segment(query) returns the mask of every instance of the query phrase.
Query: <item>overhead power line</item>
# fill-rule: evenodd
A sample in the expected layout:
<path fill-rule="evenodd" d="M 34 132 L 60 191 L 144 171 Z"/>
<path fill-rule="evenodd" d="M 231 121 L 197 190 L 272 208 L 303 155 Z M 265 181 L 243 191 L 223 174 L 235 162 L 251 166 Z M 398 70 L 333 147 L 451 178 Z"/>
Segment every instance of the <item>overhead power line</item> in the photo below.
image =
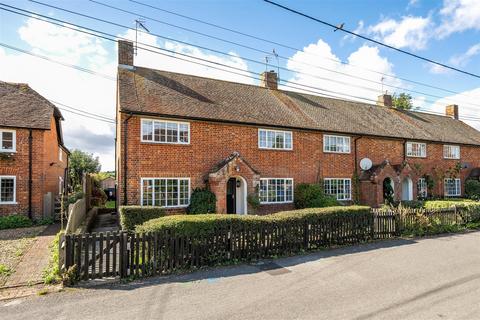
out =
<path fill-rule="evenodd" d="M 401 89 L 401 90 L 428 96 L 439 99 L 443 99 L 448 101 L 459 102 L 479 107 L 480 105 L 468 102 L 456 100 L 415 90 L 392 85 L 384 83 L 358 76 L 318 66 L 316 66 L 317 68 L 368 82 L 383 85 L 392 88 Z M 137 29 L 111 21 L 85 14 L 34 0 L 30 0 L 28 1 L 73 14 L 79 16 L 98 21 L 119 27 L 137 31 Z M 378 89 L 354 84 L 317 75 L 311 73 L 301 72 L 278 66 L 278 69 L 285 71 L 303 75 L 325 81 L 333 82 L 344 85 L 357 87 L 369 91 L 379 93 Z M 237 55 L 204 46 L 197 45 L 189 42 L 179 40 L 154 33 L 148 33 L 163 39 L 206 50 L 230 57 L 234 58 L 238 58 Z M 265 62 L 245 57 L 239 57 L 245 60 L 252 63 L 263 66 Z M 98 1 L 90 1 L 118 10 L 135 14 L 130 11 L 128 11 L 109 5 L 104 4 Z M 425 102 L 431 103 L 435 103 L 435 101 L 425 99 Z M 266 52 L 248 47 L 248 48 L 266 53 Z M 152 18 L 141 16 L 145 18 L 152 19 Z M 281 57 L 284 59 L 289 59 L 286 57 Z M 217 36 L 213 38 L 220 39 Z M 189 30 L 191 29 L 181 28 L 184 29 Z M 210 36 L 205 34 L 201 35 Z M 228 41 L 230 43 L 234 42 Z"/>
<path fill-rule="evenodd" d="M 410 56 L 433 64 L 471 76 L 480 79 L 480 75 L 473 73 L 451 66 L 445 64 L 413 53 L 393 46 L 387 44 L 377 40 L 373 39 L 343 28 L 339 28 L 335 25 L 320 19 L 290 8 L 270 0 L 263 0 L 266 2 L 273 5 L 306 18 L 317 22 L 332 28 L 335 30 L 339 30 L 346 33 L 357 37 L 388 48 Z"/>
<path fill-rule="evenodd" d="M 138 1 L 134 0 L 129 0 L 129 1 L 146 7 L 190 20 L 230 32 L 250 38 L 268 43 L 294 51 L 303 52 L 308 55 L 331 61 L 337 64 L 346 65 L 350 66 L 392 78 L 418 85 L 454 94 L 469 96 L 464 93 L 432 85 L 427 83 L 406 78 L 368 68 L 345 61 L 339 60 L 305 51 L 302 49 L 270 40 L 229 28 L 203 20 L 195 18 L 172 11 Z M 94 0 L 89 1 L 110 7 L 114 7 Z M 146 17 L 146 16 L 138 14 L 143 17 L 156 21 L 155 19 Z"/>
<path fill-rule="evenodd" d="M 140 43 L 138 44 L 152 47 L 158 50 L 168 52 L 171 54 L 184 56 L 185 58 L 174 56 L 150 49 L 143 47 L 138 47 L 140 49 L 172 58 L 207 67 L 253 79 L 259 80 L 259 77 L 254 77 L 244 74 L 246 73 L 260 75 L 260 73 L 251 72 L 249 71 L 210 60 L 192 56 L 166 49 L 146 44 Z M 117 38 L 123 40 L 129 40 L 124 38 L 113 35 L 97 30 L 81 26 L 68 22 L 29 11 L 17 8 L 16 9 L 21 11 L 28 12 L 33 15 L 29 15 L 2 8 L 0 8 L 2 10 L 16 14 L 36 19 L 65 28 L 88 34 L 94 36 L 107 40 L 115 42 Z M 376 101 L 372 99 L 319 88 L 284 80 L 279 80 L 287 84 L 282 85 L 285 87 L 303 91 L 335 98 L 344 98 L 346 96 L 376 103 Z M 235 72 L 217 67 L 219 66 L 234 69 L 241 72 Z M 40 17 L 62 22 L 63 24 L 50 21 L 39 18 Z M 188 58 L 202 61 L 207 63 L 198 62 L 187 59 Z M 341 95 L 342 96 L 332 95 L 324 92 L 327 92 Z M 88 31 L 99 32 L 102 36 Z M 428 110 L 424 110 L 428 113 L 435 113 Z M 315 89 L 315 91 L 310 89 L 307 88 Z"/>

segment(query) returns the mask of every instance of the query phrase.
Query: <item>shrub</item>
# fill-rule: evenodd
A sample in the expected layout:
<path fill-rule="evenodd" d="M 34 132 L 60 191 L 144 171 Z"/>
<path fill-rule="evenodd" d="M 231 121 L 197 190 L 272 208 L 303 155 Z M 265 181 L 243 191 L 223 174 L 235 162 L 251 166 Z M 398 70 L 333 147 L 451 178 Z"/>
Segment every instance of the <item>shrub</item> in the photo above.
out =
<path fill-rule="evenodd" d="M 429 209 L 437 209 L 448 208 L 454 206 L 476 206 L 480 205 L 480 203 L 469 199 L 450 199 L 446 200 L 431 200 L 425 201 L 424 208 Z"/>
<path fill-rule="evenodd" d="M 214 193 L 207 189 L 197 188 L 193 190 L 190 199 L 190 204 L 187 209 L 187 214 L 199 214 L 214 213 L 216 210 L 216 197 Z"/>
<path fill-rule="evenodd" d="M 120 219 L 120 223 L 123 230 L 134 230 L 136 226 L 142 224 L 147 221 L 153 219 L 165 216 L 165 210 L 160 207 L 153 207 L 131 206 L 121 206 L 119 209 Z"/>
<path fill-rule="evenodd" d="M 68 203 L 71 204 L 75 203 L 78 200 L 84 197 L 84 193 L 81 191 L 76 191 L 68 196 Z"/>
<path fill-rule="evenodd" d="M 258 191 L 257 193 L 252 193 L 247 195 L 247 202 L 253 212 L 253 214 L 255 214 L 257 209 L 259 208 L 261 204 L 260 199 L 258 195 Z"/>
<path fill-rule="evenodd" d="M 370 207 L 360 206 L 339 206 L 341 207 L 317 208 L 310 208 L 298 210 L 286 211 L 264 216 L 235 215 L 217 214 L 209 214 L 192 216 L 184 215 L 174 215 L 148 221 L 136 227 L 136 232 L 153 232 L 167 230 L 173 230 L 176 234 L 188 236 L 213 234 L 217 230 L 226 227 L 234 229 L 239 228 L 256 228 L 262 225 L 281 225 L 290 226 L 294 224 L 302 224 L 306 221 L 312 222 L 317 220 L 352 215 L 371 216 Z"/>
<path fill-rule="evenodd" d="M 59 247 L 60 239 L 62 235 L 62 232 L 58 232 L 49 247 L 50 253 L 50 258 L 48 266 L 44 269 L 42 277 L 45 284 L 51 284 L 58 283 L 61 278 L 61 273 L 59 267 Z"/>
<path fill-rule="evenodd" d="M 322 187 L 318 184 L 298 184 L 295 189 L 294 200 L 295 207 L 298 209 L 307 208 L 316 208 L 336 206 L 340 203 L 334 198 L 325 194 Z"/>
<path fill-rule="evenodd" d="M 467 179 L 465 183 L 465 194 L 468 198 L 476 200 L 480 200 L 480 181 L 475 179 Z"/>
<path fill-rule="evenodd" d="M 5 229 L 18 228 L 25 227 L 29 227 L 33 225 L 33 221 L 31 220 L 27 217 L 23 215 L 7 215 L 9 216 L 0 217 L 0 230 Z"/>

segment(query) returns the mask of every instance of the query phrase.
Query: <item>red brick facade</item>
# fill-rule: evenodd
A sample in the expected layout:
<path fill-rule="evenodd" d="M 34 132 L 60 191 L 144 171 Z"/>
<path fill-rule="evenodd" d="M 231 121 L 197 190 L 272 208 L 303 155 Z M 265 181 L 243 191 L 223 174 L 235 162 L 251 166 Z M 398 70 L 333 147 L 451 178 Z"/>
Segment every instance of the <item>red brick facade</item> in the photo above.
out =
<path fill-rule="evenodd" d="M 31 208 L 32 218 L 40 218 L 44 217 L 44 195 L 49 192 L 56 196 L 59 192 L 59 176 L 65 181 L 65 169 L 68 164 L 68 153 L 59 145 L 55 119 L 52 115 L 50 130 L 31 129 L 32 137 L 32 185 L 31 196 L 32 206 Z M 16 204 L 0 204 L 0 215 L 19 214 L 28 215 L 29 211 L 29 141 L 30 129 L 5 127 L 0 127 L 0 130 L 4 129 L 15 130 L 16 136 L 16 151 L 10 156 L 0 158 L 0 176 L 14 176 L 16 181 Z M 62 161 L 60 161 L 59 152 L 62 152 Z"/>
<path fill-rule="evenodd" d="M 118 194 L 120 204 L 139 205 L 141 197 L 141 177 L 164 177 L 190 178 L 192 189 L 208 185 L 217 197 L 217 211 L 223 214 L 226 210 L 226 183 L 230 177 L 238 177 L 247 184 L 247 194 L 255 192 L 260 178 L 292 178 L 295 185 L 302 183 L 314 183 L 326 178 L 352 178 L 352 200 L 375 206 L 383 203 L 383 180 L 388 176 L 394 181 L 395 199 L 401 199 L 402 181 L 408 177 L 413 182 L 413 200 L 417 197 L 416 185 L 418 178 L 427 174 L 439 178 L 433 189 L 428 191 L 432 195 L 443 196 L 443 176 L 459 163 L 468 164 L 468 168 L 461 169 L 457 176 L 461 178 L 463 195 L 463 183 L 473 167 L 480 167 L 480 147 L 461 145 L 461 160 L 447 160 L 443 158 L 443 143 L 427 142 L 427 158 L 415 158 L 405 157 L 405 141 L 401 139 L 390 139 L 368 136 L 351 136 L 351 152 L 347 154 L 327 153 L 323 151 L 323 133 L 318 131 L 293 130 L 293 150 L 267 150 L 258 148 L 258 129 L 264 127 L 244 125 L 186 120 L 181 120 L 190 123 L 190 143 L 185 145 L 149 143 L 141 142 L 140 130 L 142 116 L 118 113 L 117 142 Z M 359 160 L 366 157 L 370 158 L 376 167 L 387 160 L 389 162 L 366 178 L 358 166 Z M 292 208 L 294 204 L 266 204 L 261 206 L 257 213 L 261 214 Z M 239 155 L 220 170 L 212 173 L 212 168 L 237 151 Z M 362 179 L 355 179 L 355 168 Z M 126 181 L 124 179 L 125 166 L 127 168 Z M 125 147 L 125 131 L 128 135 Z"/>

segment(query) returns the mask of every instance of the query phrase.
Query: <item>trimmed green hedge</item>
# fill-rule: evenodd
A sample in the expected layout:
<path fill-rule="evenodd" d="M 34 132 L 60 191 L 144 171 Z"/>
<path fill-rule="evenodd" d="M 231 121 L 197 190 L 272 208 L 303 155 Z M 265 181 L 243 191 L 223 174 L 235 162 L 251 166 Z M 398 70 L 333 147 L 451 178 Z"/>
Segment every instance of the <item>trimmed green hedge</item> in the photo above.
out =
<path fill-rule="evenodd" d="M 165 216 L 165 210 L 160 207 L 153 207 L 131 206 L 119 206 L 120 222 L 121 226 L 123 230 L 134 230 L 136 226 L 140 225 L 149 220 Z"/>
<path fill-rule="evenodd" d="M 429 200 L 425 201 L 423 207 L 427 209 L 435 209 L 448 208 L 454 206 L 479 206 L 480 208 L 480 202 L 467 199 L 450 199 L 446 200 Z"/>
<path fill-rule="evenodd" d="M 333 197 L 325 194 L 323 188 L 318 184 L 309 184 L 303 183 L 296 185 L 294 193 L 294 202 L 295 208 L 299 209 L 306 208 L 319 208 L 337 206 L 339 205 L 339 202 Z"/>
<path fill-rule="evenodd" d="M 254 228 L 264 225 L 286 225 L 290 226 L 296 224 L 300 225 L 306 222 L 313 222 L 317 220 L 355 215 L 368 216 L 372 215 L 369 207 L 363 206 L 341 206 L 339 207 L 317 208 L 312 208 L 280 212 L 270 215 L 261 216 L 213 214 L 193 215 L 174 215 L 150 220 L 136 227 L 136 232 L 155 232 L 169 230 L 178 235 L 192 236 L 199 235 L 207 235 L 214 234 L 216 230 L 226 228 L 238 229 L 243 228 Z"/>
<path fill-rule="evenodd" d="M 28 227 L 32 226 L 34 224 L 32 220 L 31 221 L 28 217 L 18 214 L 20 215 L 11 215 L 0 217 L 0 230 L 5 229 Z"/>

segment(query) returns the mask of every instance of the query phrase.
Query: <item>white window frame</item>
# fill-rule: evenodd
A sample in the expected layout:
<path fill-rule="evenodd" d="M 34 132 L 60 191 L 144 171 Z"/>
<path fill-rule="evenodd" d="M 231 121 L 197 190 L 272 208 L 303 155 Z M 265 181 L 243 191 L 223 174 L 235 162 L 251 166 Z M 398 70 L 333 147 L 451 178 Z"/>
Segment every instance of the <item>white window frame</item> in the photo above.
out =
<path fill-rule="evenodd" d="M 140 136 L 141 142 L 147 143 L 162 144 L 189 145 L 191 140 L 191 130 L 190 123 L 188 122 L 177 121 L 165 120 L 160 120 L 148 118 L 142 118 L 141 121 Z M 154 138 L 155 134 L 154 133 L 155 123 L 165 123 L 166 127 L 170 123 L 177 124 L 177 125 L 179 129 L 179 125 L 184 124 L 182 125 L 187 125 L 188 133 L 188 142 L 180 142 L 180 130 L 177 130 L 177 142 L 159 141 L 155 141 Z M 145 140 L 143 137 L 143 132 L 144 124 L 147 120 L 152 122 L 152 140 Z"/>
<path fill-rule="evenodd" d="M 428 187 L 427 182 L 425 178 L 419 178 L 417 182 L 417 198 L 421 195 L 418 193 L 424 190 L 424 198 L 427 198 L 428 196 Z"/>
<path fill-rule="evenodd" d="M 352 183 L 351 178 L 324 178 L 323 181 L 323 186 L 325 194 L 330 195 L 328 196 L 333 196 L 339 201 L 348 201 L 352 200 Z M 348 181 L 349 183 L 350 188 L 348 196 L 348 198 L 339 198 L 339 194 L 331 194 L 327 193 L 327 191 L 325 187 L 325 182 L 330 181 L 335 181 L 333 180 L 343 181 L 343 187 L 345 190 L 345 181 Z"/>
<path fill-rule="evenodd" d="M 347 154 L 351 153 L 351 137 L 349 136 L 335 135 L 324 135 L 323 138 L 323 152 L 326 153 L 336 153 Z M 339 139 L 344 139 L 343 146 L 347 146 L 347 150 L 345 151 L 336 151 L 328 150 L 327 147 L 327 142 L 326 144 L 327 139 L 332 139 L 330 138 Z"/>
<path fill-rule="evenodd" d="M 258 130 L 258 145 L 259 149 L 276 150 L 293 150 L 293 132 L 291 131 L 277 130 L 270 129 L 260 128 Z M 275 135 L 278 134 L 283 134 L 283 144 L 284 146 L 280 148 L 273 147 L 261 146 L 261 141 L 260 137 L 262 131 L 264 131 L 267 138 L 269 132 L 273 132 Z M 286 141 L 285 137 L 287 133 L 289 133 L 291 137 L 291 142 L 290 147 L 285 147 L 285 141 Z"/>
<path fill-rule="evenodd" d="M 63 190 L 64 184 L 63 177 L 59 176 L 59 195 L 63 194 Z"/>
<path fill-rule="evenodd" d="M 154 205 L 144 205 L 143 202 L 143 182 L 146 180 L 176 180 L 178 181 L 178 186 L 181 184 L 179 182 L 181 180 L 187 180 L 188 182 L 188 202 L 187 204 L 179 205 L 174 205 L 158 206 L 156 207 L 171 208 L 184 208 L 188 207 L 190 203 L 191 193 L 191 179 L 186 177 L 143 177 L 142 179 L 141 177 L 140 192 L 141 196 L 140 203 L 141 206 L 150 207 L 156 206 Z M 177 199 L 178 199 L 177 203 L 179 202 L 180 196 L 180 188 L 178 187 L 177 193 Z M 153 191 L 152 198 L 152 202 L 155 203 L 155 194 Z M 166 203 L 168 202 L 167 200 Z"/>
<path fill-rule="evenodd" d="M 59 149 L 59 161 L 62 162 L 63 162 L 63 151 L 61 147 L 59 147 L 58 151 Z"/>
<path fill-rule="evenodd" d="M 6 179 L 13 179 L 14 184 L 14 188 L 13 201 L 1 201 L 1 197 L 0 200 L 0 205 L 17 204 L 16 199 L 16 186 L 17 188 L 16 181 L 16 176 L 0 176 L 0 189 L 1 187 L 1 180 Z M 1 189 L 0 191 L 1 193 Z"/>
<path fill-rule="evenodd" d="M 16 130 L 0 129 L 0 152 L 9 153 L 16 152 Z M 12 149 L 2 149 L 3 139 L 3 133 L 6 132 L 12 133 Z"/>
<path fill-rule="evenodd" d="M 460 159 L 461 155 L 460 145 L 444 145 L 443 148 L 443 155 L 444 159 Z M 458 153 L 454 155 L 452 151 L 452 150 L 458 150 Z M 453 155 L 452 157 L 452 153 Z"/>
<path fill-rule="evenodd" d="M 406 150 L 405 151 L 407 157 L 422 158 L 426 158 L 427 156 L 427 144 L 422 142 L 408 141 L 407 142 L 405 146 Z M 413 145 L 415 144 L 421 146 L 423 146 L 423 149 L 420 149 L 424 151 L 424 153 L 423 154 L 417 155 L 413 154 Z"/>
<path fill-rule="evenodd" d="M 282 204 L 293 203 L 294 199 L 294 182 L 293 178 L 285 178 L 279 177 L 281 178 L 274 177 L 270 177 L 268 178 L 260 178 L 259 191 L 260 194 L 260 185 L 262 180 L 266 180 L 267 182 L 267 196 L 268 194 L 268 181 L 271 180 L 280 180 L 291 181 L 292 191 L 292 200 L 286 201 L 261 201 L 260 199 L 260 204 Z M 285 187 L 284 194 L 285 192 L 285 199 L 286 197 L 286 183 L 284 183 Z"/>
<path fill-rule="evenodd" d="M 444 195 L 447 197 L 452 197 L 461 196 L 461 179 L 459 178 L 445 178 L 444 181 Z M 455 181 L 455 188 L 457 193 L 453 194 L 448 194 L 447 191 L 447 182 L 452 180 Z"/>

